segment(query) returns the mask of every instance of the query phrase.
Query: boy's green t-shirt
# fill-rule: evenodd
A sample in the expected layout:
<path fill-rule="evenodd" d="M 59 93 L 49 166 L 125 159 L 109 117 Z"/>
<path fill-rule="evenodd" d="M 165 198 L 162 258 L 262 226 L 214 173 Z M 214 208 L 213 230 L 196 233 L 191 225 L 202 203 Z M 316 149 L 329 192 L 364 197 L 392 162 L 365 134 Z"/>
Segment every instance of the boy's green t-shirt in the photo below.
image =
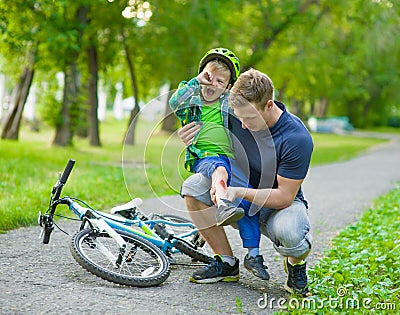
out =
<path fill-rule="evenodd" d="M 220 105 L 219 101 L 215 103 L 210 105 L 202 105 L 202 112 L 201 121 L 203 125 L 199 133 L 196 144 L 195 146 L 199 149 L 227 156 L 232 158 L 234 157 L 229 138 L 223 124 Z"/>

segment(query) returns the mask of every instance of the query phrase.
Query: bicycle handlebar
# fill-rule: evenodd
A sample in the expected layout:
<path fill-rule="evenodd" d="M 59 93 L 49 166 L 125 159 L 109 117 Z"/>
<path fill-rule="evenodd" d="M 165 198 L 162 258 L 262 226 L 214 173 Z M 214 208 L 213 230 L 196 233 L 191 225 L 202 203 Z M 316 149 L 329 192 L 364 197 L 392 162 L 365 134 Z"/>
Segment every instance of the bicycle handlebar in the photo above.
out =
<path fill-rule="evenodd" d="M 56 184 L 53 188 L 52 193 L 53 196 L 52 201 L 53 202 L 58 200 L 61 194 L 61 192 L 70 174 L 75 163 L 75 160 L 71 159 L 70 159 L 67 164 L 64 170 L 60 176 L 59 179 Z M 53 210 L 54 211 L 55 209 L 52 204 Z"/>
<path fill-rule="evenodd" d="M 75 163 L 75 160 L 71 159 L 70 159 L 67 164 L 59 180 L 61 184 L 65 184 L 70 174 Z"/>
<path fill-rule="evenodd" d="M 43 228 L 43 243 L 48 244 L 50 239 L 50 235 L 54 228 L 53 224 L 53 216 L 57 205 L 61 203 L 59 198 L 61 194 L 62 189 L 66 182 L 75 164 L 75 160 L 70 159 L 67 164 L 64 170 L 60 176 L 59 179 L 55 185 L 52 190 L 52 194 L 49 209 L 47 213 L 43 215 L 39 214 L 39 223 Z"/>

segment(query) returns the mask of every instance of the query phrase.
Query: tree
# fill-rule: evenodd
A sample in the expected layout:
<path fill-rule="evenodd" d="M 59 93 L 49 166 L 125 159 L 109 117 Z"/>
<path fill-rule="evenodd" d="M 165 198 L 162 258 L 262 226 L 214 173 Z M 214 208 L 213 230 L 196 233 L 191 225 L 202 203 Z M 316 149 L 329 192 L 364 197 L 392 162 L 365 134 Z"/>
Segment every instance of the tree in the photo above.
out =
<path fill-rule="evenodd" d="M 26 3 L 16 2 L 10 3 L 0 3 L 0 13 L 1 17 L 0 24 L 0 50 L 5 55 L 12 57 L 11 65 L 15 66 L 18 61 L 24 66 L 16 68 L 21 69 L 21 73 L 19 77 L 18 82 L 14 88 L 10 108 L 4 120 L 1 135 L 1 139 L 9 139 L 18 140 L 20 125 L 23 111 L 30 89 L 35 71 L 35 66 L 37 54 L 37 41 L 34 39 L 37 32 L 37 25 L 34 20 L 34 15 L 32 12 L 24 11 L 21 12 L 21 8 L 27 9 L 30 6 Z M 3 69 L 8 67 L 4 65 Z M 19 24 L 24 21 L 23 25 Z"/>
<path fill-rule="evenodd" d="M 373 124 L 382 124 L 397 109 L 400 96 L 396 89 L 399 85 L 400 45 L 398 40 L 400 13 L 395 2 L 390 0 L 371 1 L 357 0 L 353 1 L 337 0 L 228 1 L 218 0 L 210 1 L 154 0 L 129 2 L 125 0 L 98 0 L 56 1 L 51 0 L 0 1 L 0 53 L 4 61 L 2 69 L 14 82 L 15 101 L 3 127 L 2 137 L 17 138 L 24 104 L 31 83 L 35 80 L 45 81 L 54 80 L 55 73 L 64 72 L 63 96 L 56 106 L 48 106 L 46 117 L 54 116 L 53 121 L 56 128 L 55 145 L 71 145 L 73 136 L 78 133 L 78 127 L 88 135 L 91 145 L 100 145 L 99 132 L 97 89 L 100 80 L 110 87 L 123 81 L 125 96 L 134 95 L 135 103 L 132 110 L 127 135 L 129 142 L 134 143 L 135 124 L 140 109 L 138 102 L 156 97 L 160 87 L 168 81 L 173 90 L 180 81 L 196 76 L 198 69 L 198 62 L 206 51 L 214 47 L 228 47 L 241 59 L 242 71 L 254 67 L 269 74 L 274 81 L 278 97 L 304 118 L 310 115 L 348 115 L 353 124 L 360 127 Z M 166 103 L 163 130 L 173 131 L 177 126 L 177 121 Z"/>
<path fill-rule="evenodd" d="M 131 145 L 135 145 L 135 128 L 139 112 L 140 112 L 139 99 L 144 96 L 140 91 L 140 86 L 149 84 L 144 78 L 149 76 L 143 71 L 141 71 L 142 76 L 140 78 L 136 70 L 138 68 L 143 69 L 145 51 L 148 40 L 143 35 L 151 16 L 151 10 L 149 2 L 141 1 L 129 2 L 129 4 L 125 1 L 111 1 L 112 2 L 106 15 L 112 19 L 109 21 L 102 19 L 96 23 L 102 23 L 103 30 L 107 30 L 107 51 L 110 47 L 113 53 L 110 63 L 117 66 L 120 81 L 124 77 L 131 82 L 124 85 L 127 91 L 133 94 L 134 107 L 131 111 L 126 133 L 124 138 L 125 144 Z M 121 64 L 127 65 L 121 67 Z"/>
<path fill-rule="evenodd" d="M 59 119 L 56 125 L 56 132 L 53 141 L 53 145 L 64 146 L 72 145 L 73 131 L 73 123 L 71 117 L 71 111 L 73 107 L 77 105 L 80 85 L 77 61 L 82 49 L 82 45 L 84 30 L 86 23 L 86 17 L 88 12 L 88 8 L 78 3 L 77 6 L 71 5 L 66 6 L 66 3 L 61 3 L 56 20 L 53 26 L 52 30 L 57 39 L 54 41 L 60 45 L 54 46 L 54 42 L 49 42 L 48 48 L 58 57 L 61 53 L 60 49 L 62 49 L 62 57 L 59 63 L 63 65 L 64 79 L 64 86 L 63 101 Z"/>
<path fill-rule="evenodd" d="M 15 88 L 13 93 L 11 105 L 3 124 L 1 139 L 9 139 L 18 140 L 20 125 L 21 120 L 23 111 L 29 92 L 32 82 L 34 74 L 34 65 L 35 53 L 36 49 L 28 50 L 27 55 L 28 63 L 20 77 L 19 81 Z"/>

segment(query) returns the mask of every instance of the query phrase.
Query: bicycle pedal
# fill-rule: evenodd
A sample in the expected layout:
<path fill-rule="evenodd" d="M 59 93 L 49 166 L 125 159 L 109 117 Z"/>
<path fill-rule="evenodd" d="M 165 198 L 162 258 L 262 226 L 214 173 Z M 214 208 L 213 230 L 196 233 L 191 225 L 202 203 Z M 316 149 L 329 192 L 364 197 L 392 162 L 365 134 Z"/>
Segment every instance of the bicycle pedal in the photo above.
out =
<path fill-rule="evenodd" d="M 191 242 L 196 246 L 201 248 L 202 247 L 205 245 L 205 241 L 199 233 L 197 232 L 193 237 Z"/>
<path fill-rule="evenodd" d="M 174 258 L 170 256 L 167 256 L 168 259 L 171 265 L 173 265 L 177 264 L 177 260 Z"/>
<path fill-rule="evenodd" d="M 113 212 L 113 214 L 119 215 L 128 219 L 133 219 L 134 217 L 135 212 L 132 210 L 121 210 Z"/>

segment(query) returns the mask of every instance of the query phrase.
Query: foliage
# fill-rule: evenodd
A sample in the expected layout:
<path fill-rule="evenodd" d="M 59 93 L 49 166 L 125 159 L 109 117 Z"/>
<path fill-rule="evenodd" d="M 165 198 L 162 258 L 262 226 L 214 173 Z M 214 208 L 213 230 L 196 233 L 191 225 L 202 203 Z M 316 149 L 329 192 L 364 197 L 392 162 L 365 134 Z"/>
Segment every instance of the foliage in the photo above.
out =
<path fill-rule="evenodd" d="M 398 259 L 400 252 L 400 224 L 399 220 L 400 210 L 400 185 L 388 194 L 378 199 L 374 206 L 363 214 L 359 222 L 344 229 L 333 240 L 331 249 L 325 253 L 325 257 L 320 260 L 315 267 L 309 270 L 310 288 L 314 295 L 298 303 L 309 308 L 306 313 L 325 314 L 341 314 L 345 313 L 358 314 L 374 313 L 385 314 L 392 314 L 400 308 L 400 263 Z M 293 309 L 289 306 L 290 314 L 303 314 L 305 308 Z"/>
<path fill-rule="evenodd" d="M 205 51 L 216 46 L 225 46 L 236 52 L 244 69 L 255 67 L 270 75 L 276 85 L 278 98 L 288 104 L 290 109 L 304 118 L 312 114 L 349 116 L 353 125 L 357 127 L 376 125 L 385 125 L 389 117 L 398 115 L 399 92 L 400 44 L 397 39 L 400 17 L 397 0 L 363 1 L 326 0 L 276 1 L 188 1 L 180 0 L 168 1 L 150 0 L 152 15 L 148 21 L 142 22 L 136 18 L 124 19 L 121 14 L 129 2 L 125 0 L 108 1 L 104 0 L 88 1 L 17 0 L 0 2 L 0 56 L 1 68 L 11 80 L 16 80 L 24 64 L 25 52 L 33 45 L 39 47 L 34 82 L 51 81 L 57 71 L 63 71 L 65 64 L 76 59 L 79 65 L 82 87 L 87 81 L 87 47 L 94 44 L 97 48 L 101 81 L 109 94 L 108 101 L 113 100 L 116 82 L 123 82 L 125 97 L 132 95 L 129 73 L 126 64 L 121 34 L 125 35 L 130 55 L 135 65 L 139 95 L 141 100 L 148 100 L 156 96 L 161 85 L 168 81 L 174 89 L 179 81 L 190 78 L 197 73 L 198 62 Z M 88 8 L 87 23 L 81 23 L 76 17 L 77 10 L 82 7 Z M 54 115 L 46 113 L 47 118 Z"/>
<path fill-rule="evenodd" d="M 44 81 L 38 88 L 38 111 L 42 120 L 47 124 L 54 127 L 60 123 L 58 114 L 60 111 L 62 106 L 61 101 L 61 88 L 55 74 L 53 72 L 53 77 L 48 77 L 49 81 Z"/>
<path fill-rule="evenodd" d="M 240 297 L 236 297 L 235 301 L 236 303 L 236 307 L 238 314 L 241 314 L 239 315 L 243 314 L 243 303 L 241 298 Z"/>
<path fill-rule="evenodd" d="M 400 116 L 390 116 L 392 117 L 388 117 L 387 124 L 389 127 L 393 127 L 400 128 Z"/>

